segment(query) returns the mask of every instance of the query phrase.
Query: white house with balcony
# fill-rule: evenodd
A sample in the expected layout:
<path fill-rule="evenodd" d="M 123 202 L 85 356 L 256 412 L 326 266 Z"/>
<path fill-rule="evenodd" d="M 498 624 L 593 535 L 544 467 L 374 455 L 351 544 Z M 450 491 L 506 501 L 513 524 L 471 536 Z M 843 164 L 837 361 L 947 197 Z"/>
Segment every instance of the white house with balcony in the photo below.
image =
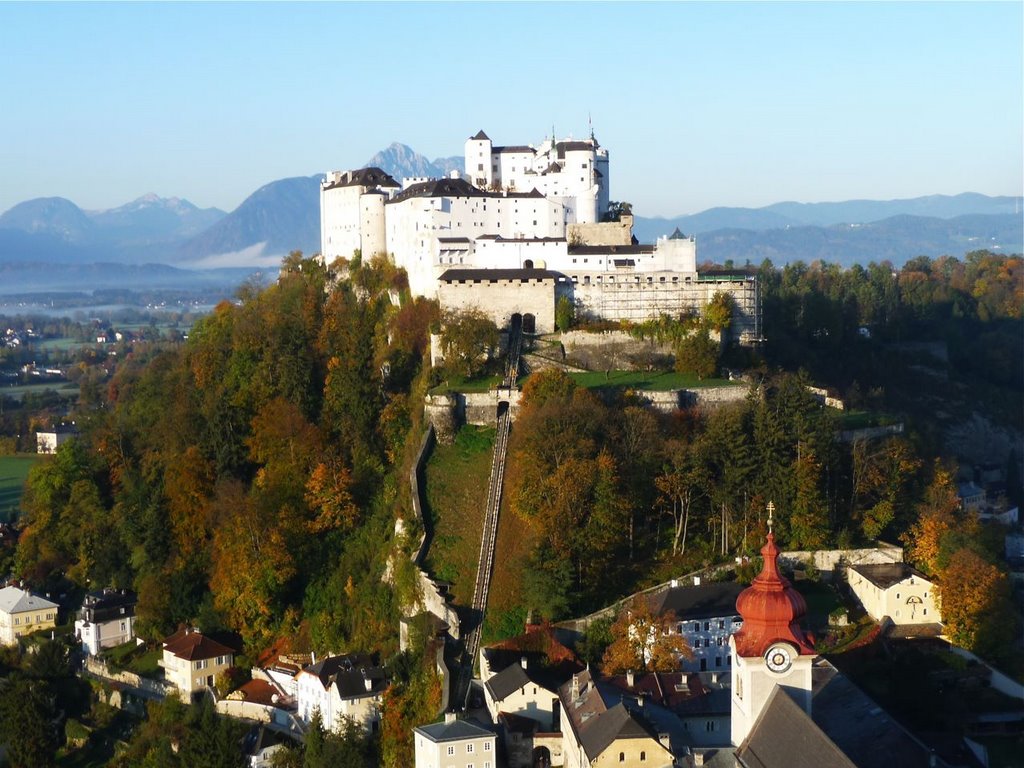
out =
<path fill-rule="evenodd" d="M 138 599 L 134 592 L 109 588 L 87 594 L 74 626 L 76 636 L 87 654 L 95 655 L 105 648 L 111 648 L 129 641 L 135 637 L 135 607 Z"/>
<path fill-rule="evenodd" d="M 233 664 L 235 650 L 201 633 L 197 629 L 186 627 L 179 630 L 164 640 L 162 657 L 159 663 L 165 672 L 165 680 L 178 689 L 180 697 L 187 702 L 191 700 L 193 695 L 214 687 L 218 676 L 226 672 Z"/>

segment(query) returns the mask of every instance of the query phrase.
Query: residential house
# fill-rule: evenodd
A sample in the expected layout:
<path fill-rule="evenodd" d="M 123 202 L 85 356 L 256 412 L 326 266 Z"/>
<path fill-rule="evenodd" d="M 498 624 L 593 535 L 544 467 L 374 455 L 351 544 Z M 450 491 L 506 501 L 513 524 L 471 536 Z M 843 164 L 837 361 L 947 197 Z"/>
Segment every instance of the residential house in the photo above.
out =
<path fill-rule="evenodd" d="M 561 765 L 560 709 L 556 685 L 546 684 L 547 676 L 529 666 L 528 659 L 524 656 L 519 664 L 512 664 L 490 677 L 484 684 L 485 700 L 493 721 L 499 725 L 508 758 L 510 768 L 532 768 L 542 755 L 549 765 Z"/>
<path fill-rule="evenodd" d="M 652 600 L 652 610 L 655 615 L 672 614 L 675 632 L 683 635 L 693 652 L 693 658 L 681 661 L 683 671 L 727 671 L 732 663 L 728 641 L 730 635 L 742 627 L 742 619 L 736 612 L 736 600 L 744 586 L 734 582 L 722 582 L 700 583 L 696 578 L 693 586 L 684 586 L 673 580 L 669 588 L 654 596 Z"/>
<path fill-rule="evenodd" d="M 8 586 L 0 590 L 0 645 L 12 645 L 21 637 L 43 629 L 55 627 L 59 605 L 18 587 Z"/>
<path fill-rule="evenodd" d="M 74 626 L 76 636 L 82 644 L 83 650 L 90 655 L 97 655 L 101 649 L 113 647 L 127 642 L 135 637 L 135 607 L 137 603 L 137 596 L 133 591 L 108 589 L 87 593 Z"/>
<path fill-rule="evenodd" d="M 262 725 L 257 725 L 246 736 L 243 742 L 243 752 L 248 761 L 249 768 L 271 768 L 274 764 L 276 755 L 287 749 L 288 738 L 282 734 L 269 729 Z"/>
<path fill-rule="evenodd" d="M 557 730 L 557 721 L 559 708 L 557 690 L 548 689 L 541 677 L 528 667 L 528 659 L 524 656 L 519 664 L 510 665 L 500 672 L 490 677 L 484 684 L 485 701 L 492 717 L 496 722 L 499 712 L 506 712 L 536 720 L 545 731 Z"/>
<path fill-rule="evenodd" d="M 196 694 L 214 686 L 217 678 L 228 670 L 233 664 L 235 650 L 220 642 L 200 633 L 197 629 L 185 627 L 177 631 L 163 641 L 163 654 L 159 665 L 164 668 L 166 681 L 178 688 L 181 698 L 187 702 Z"/>
<path fill-rule="evenodd" d="M 58 448 L 64 443 L 78 435 L 77 427 L 73 425 L 58 425 L 50 429 L 42 429 L 37 432 L 37 454 L 55 454 Z"/>
<path fill-rule="evenodd" d="M 673 755 L 667 746 L 668 738 L 662 739 L 639 713 L 630 710 L 622 701 L 609 707 L 598 688 L 589 669 L 576 675 L 559 690 L 562 712 L 561 723 L 563 762 L 565 768 L 583 768 L 587 766 L 617 765 L 626 768 L 671 768 L 674 763 Z"/>
<path fill-rule="evenodd" d="M 379 727 L 382 696 L 387 684 L 385 671 L 365 655 L 345 655 L 328 657 L 301 670 L 296 677 L 296 700 L 298 717 L 306 723 L 311 722 L 315 712 L 319 711 L 324 729 L 340 731 L 346 718 L 369 732 L 375 732 Z"/>
<path fill-rule="evenodd" d="M 714 672 L 696 673 L 652 673 L 614 675 L 598 681 L 598 686 L 610 688 L 606 700 L 617 696 L 624 701 L 633 699 L 643 706 L 645 718 L 658 728 L 659 733 L 668 732 L 671 738 L 670 747 L 674 753 L 681 753 L 683 746 L 711 747 L 728 745 L 730 741 L 730 693 L 727 674 Z M 662 714 L 661 710 L 670 715 L 671 719 Z"/>
<path fill-rule="evenodd" d="M 986 494 L 984 488 L 980 487 L 972 482 L 958 484 L 958 495 L 962 508 L 966 511 L 973 512 L 980 511 L 985 504 L 986 500 Z"/>
<path fill-rule="evenodd" d="M 558 640 L 550 624 L 530 625 L 523 634 L 481 649 L 480 665 L 486 703 L 499 732 L 510 768 L 532 767 L 541 760 L 558 767 L 562 761 L 562 738 L 560 730 L 560 705 L 557 692 L 560 685 L 584 668 L 573 651 Z"/>
<path fill-rule="evenodd" d="M 474 721 L 456 719 L 455 713 L 446 713 L 444 722 L 414 727 L 415 768 L 496 768 L 496 735 L 491 729 Z"/>
<path fill-rule="evenodd" d="M 881 621 L 886 616 L 896 625 L 917 624 L 934 624 L 942 621 L 935 597 L 935 586 L 931 580 L 905 563 L 890 563 L 888 564 L 852 565 L 847 570 L 848 584 L 867 612 L 876 621 Z"/>

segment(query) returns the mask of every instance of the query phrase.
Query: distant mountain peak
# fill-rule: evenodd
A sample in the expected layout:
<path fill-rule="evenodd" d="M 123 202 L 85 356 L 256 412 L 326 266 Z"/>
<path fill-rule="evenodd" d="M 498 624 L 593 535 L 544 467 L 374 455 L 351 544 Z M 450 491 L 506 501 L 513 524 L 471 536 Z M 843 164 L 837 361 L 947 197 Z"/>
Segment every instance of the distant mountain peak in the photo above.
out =
<path fill-rule="evenodd" d="M 437 158 L 433 162 L 406 145 L 396 141 L 377 153 L 366 162 L 364 167 L 379 167 L 397 180 L 413 177 L 425 177 L 438 178 L 446 176 L 453 170 L 461 170 L 464 162 L 462 157 Z"/>

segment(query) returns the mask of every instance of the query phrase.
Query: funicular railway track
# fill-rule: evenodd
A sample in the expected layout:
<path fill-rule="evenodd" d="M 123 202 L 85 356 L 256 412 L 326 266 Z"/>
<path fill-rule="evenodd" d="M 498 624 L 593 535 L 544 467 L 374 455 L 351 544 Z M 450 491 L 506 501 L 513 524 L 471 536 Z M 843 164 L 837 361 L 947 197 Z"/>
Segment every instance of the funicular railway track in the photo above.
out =
<path fill-rule="evenodd" d="M 497 431 L 488 486 L 487 499 L 478 564 L 478 568 L 471 609 L 474 625 L 466 638 L 465 654 L 454 699 L 465 706 L 468 700 L 473 672 L 473 666 L 479 650 L 481 632 L 486 609 L 495 551 L 511 418 L 508 400 L 500 402 L 498 408 Z M 516 318 L 510 328 L 507 360 L 501 389 L 508 393 L 515 386 L 518 374 L 522 342 L 521 322 Z"/>

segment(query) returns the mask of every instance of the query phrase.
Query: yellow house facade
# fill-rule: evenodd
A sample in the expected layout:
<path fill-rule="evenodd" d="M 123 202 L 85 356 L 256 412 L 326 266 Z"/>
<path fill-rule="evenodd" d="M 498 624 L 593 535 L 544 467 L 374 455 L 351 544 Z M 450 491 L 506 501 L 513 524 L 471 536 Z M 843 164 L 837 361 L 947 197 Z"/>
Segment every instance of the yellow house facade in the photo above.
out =
<path fill-rule="evenodd" d="M 58 605 L 22 589 L 13 586 L 0 589 L 0 645 L 13 645 L 19 638 L 40 630 L 56 627 Z"/>

